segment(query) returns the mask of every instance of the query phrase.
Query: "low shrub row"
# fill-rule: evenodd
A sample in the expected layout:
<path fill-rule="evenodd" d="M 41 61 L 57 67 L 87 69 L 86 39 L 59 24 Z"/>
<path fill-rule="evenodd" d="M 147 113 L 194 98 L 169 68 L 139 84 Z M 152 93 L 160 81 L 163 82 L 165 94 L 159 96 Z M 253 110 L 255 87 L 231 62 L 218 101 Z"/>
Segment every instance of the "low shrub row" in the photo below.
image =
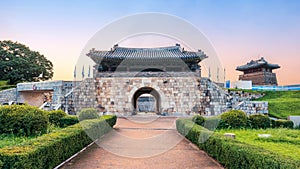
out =
<path fill-rule="evenodd" d="M 205 118 L 203 116 L 199 115 L 195 115 L 194 117 L 193 115 L 192 121 L 199 125 L 203 125 L 205 122 Z"/>
<path fill-rule="evenodd" d="M 99 118 L 99 116 L 96 110 L 97 109 L 91 108 L 84 108 L 86 109 L 82 109 L 78 114 L 78 118 L 80 122 L 81 121 L 91 119 L 95 119 Z"/>
<path fill-rule="evenodd" d="M 41 110 L 36 107 L 25 105 L 12 105 L 8 106 L 1 106 L 0 109 L 0 133 L 14 134 L 19 135 L 27 135 L 25 136 L 33 135 L 37 135 L 41 134 L 46 133 L 49 121 L 47 114 L 45 111 Z"/>
<path fill-rule="evenodd" d="M 53 110 L 51 111 L 50 111 L 46 114 L 48 114 L 49 122 L 57 126 L 59 126 L 60 120 L 62 118 L 67 115 L 63 110 Z"/>
<path fill-rule="evenodd" d="M 67 127 L 71 125 L 73 125 L 80 122 L 79 121 L 79 120 L 77 116 L 71 115 L 67 115 L 59 119 L 59 127 L 63 127 L 61 128 Z"/>
<path fill-rule="evenodd" d="M 47 111 L 43 111 L 36 107 L 27 105 L 9 105 L 5 106 L 0 106 L 0 134 L 13 134 L 18 135 L 29 136 L 45 134 L 50 124 L 54 124 L 55 126 L 66 127 L 78 123 L 79 121 L 77 116 L 68 116 L 65 112 L 61 110 Z"/>
<path fill-rule="evenodd" d="M 300 168 L 300 162 L 289 158 L 285 156 L 282 156 L 255 146 L 249 145 L 230 138 L 227 138 L 217 133 L 214 133 L 198 125 L 196 125 L 189 119 L 178 119 L 176 122 L 176 126 L 179 133 L 183 135 L 195 144 L 200 148 L 207 152 L 210 156 L 214 158 L 226 168 L 233 169 L 249 169 L 254 168 L 275 169 L 280 168 L 291 169 Z"/>
<path fill-rule="evenodd" d="M 294 126 L 294 125 L 293 121 L 280 119 L 278 120 L 271 120 L 272 127 L 275 128 L 283 127 L 284 128 L 293 128 Z"/>
<path fill-rule="evenodd" d="M 235 128 L 245 128 L 247 125 L 247 117 L 245 113 L 243 111 L 239 110 L 230 110 L 232 111 L 228 111 L 222 114 L 221 115 L 221 120 L 225 122 L 228 127 Z"/>
<path fill-rule="evenodd" d="M 79 123 L 51 133 L 43 135 L 20 145 L 15 146 L 11 147 L 5 147 L 0 149 L 0 164 L 4 169 L 13 168 L 44 168 L 46 169 L 55 167 L 68 158 L 92 142 L 93 140 L 98 138 L 112 129 L 112 127 L 115 123 L 116 116 L 106 116 L 100 119 L 86 120 Z"/>
<path fill-rule="evenodd" d="M 272 127 L 273 128 L 283 127 L 284 128 L 293 128 L 293 122 L 289 120 L 271 120 L 268 116 L 260 114 L 256 114 L 250 115 L 248 118 L 247 116 L 243 111 L 239 110 L 232 110 L 227 112 L 226 112 L 218 116 L 207 118 L 206 119 L 203 117 L 199 115 L 195 115 L 192 119 L 196 124 L 203 126 L 208 129 L 211 130 L 217 129 L 240 128 L 250 128 L 257 129 L 262 128 L 264 129 Z"/>
<path fill-rule="evenodd" d="M 253 114 L 255 115 L 250 115 L 249 118 L 249 126 L 252 128 L 256 129 L 263 128 L 263 129 L 270 128 L 271 126 L 271 121 L 269 117 L 265 115 L 259 114 Z"/>

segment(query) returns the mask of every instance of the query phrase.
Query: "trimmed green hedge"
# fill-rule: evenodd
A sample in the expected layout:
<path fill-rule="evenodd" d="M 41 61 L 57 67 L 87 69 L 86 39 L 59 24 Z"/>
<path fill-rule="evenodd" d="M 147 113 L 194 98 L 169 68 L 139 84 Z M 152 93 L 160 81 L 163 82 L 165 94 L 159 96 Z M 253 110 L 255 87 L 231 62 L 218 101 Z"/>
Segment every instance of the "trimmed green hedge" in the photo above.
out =
<path fill-rule="evenodd" d="M 101 117 L 101 118 L 106 120 L 106 121 L 110 126 L 114 126 L 116 124 L 117 120 L 117 116 L 113 115 L 115 116 L 109 115 L 104 115 L 102 116 Z"/>
<path fill-rule="evenodd" d="M 269 151 L 253 146 L 238 141 L 230 138 L 227 138 L 219 134 L 211 132 L 204 128 L 198 125 L 196 125 L 189 119 L 178 119 L 176 122 L 176 126 L 179 133 L 183 135 L 195 144 L 200 148 L 207 152 L 210 156 L 214 158 L 226 168 L 233 169 L 250 169 L 254 168 L 275 169 L 295 169 L 300 167 L 300 162 L 291 159 L 285 156 L 281 156 Z"/>
<path fill-rule="evenodd" d="M 48 117 L 46 112 L 35 107 L 27 105 L 10 105 L 8 106 L 1 106 L 0 109 L 0 133 L 6 133 L 11 134 L 11 133 L 19 135 L 27 135 L 25 136 L 33 135 L 37 135 L 41 134 L 46 133 L 49 121 Z"/>
<path fill-rule="evenodd" d="M 272 124 L 275 125 L 272 127 L 276 128 L 280 127 L 287 128 L 293 128 L 294 124 L 293 121 L 288 120 L 284 120 L 280 119 L 278 120 L 274 120 L 276 121 Z"/>
<path fill-rule="evenodd" d="M 114 116 L 107 117 L 109 116 L 103 118 L 83 121 L 80 124 L 76 124 L 60 130 L 56 131 L 52 133 L 46 134 L 35 139 L 27 142 L 22 145 L 19 145 L 11 147 L 5 147 L 0 149 L 0 164 L 4 169 L 13 168 L 36 169 L 40 168 L 47 169 L 53 168 L 89 144 L 93 141 L 91 138 L 95 139 L 100 137 L 111 130 L 116 117 Z"/>
<path fill-rule="evenodd" d="M 280 120 L 275 120 L 271 119 L 266 115 L 259 114 L 255 114 L 251 115 L 248 118 L 246 115 L 243 111 L 237 110 L 232 110 L 224 113 L 218 116 L 209 117 L 205 119 L 204 123 L 201 125 L 210 130 L 221 129 L 242 128 L 250 128 L 255 129 L 264 128 L 262 129 L 271 128 L 280 128 L 278 127 L 287 128 L 293 128 L 294 125 L 292 121 L 288 120 L 278 119 Z M 195 121 L 194 116 L 192 120 L 193 121 Z"/>
<path fill-rule="evenodd" d="M 227 124 L 228 126 L 228 128 L 245 128 L 247 125 L 247 117 L 245 113 L 246 112 L 244 112 L 240 110 L 231 110 L 226 112 L 222 114 L 221 115 L 221 120 Z"/>
<path fill-rule="evenodd" d="M 203 126 L 203 125 L 205 122 L 205 118 L 203 116 L 199 115 L 196 115 L 192 117 L 192 121 L 199 125 Z"/>
<path fill-rule="evenodd" d="M 87 108 L 83 109 L 79 112 L 78 117 L 79 121 L 81 121 L 89 119 L 95 119 L 99 118 L 99 116 L 96 109 L 92 108 Z"/>
<path fill-rule="evenodd" d="M 264 128 L 262 129 L 270 128 L 271 124 L 271 121 L 269 117 L 265 115 L 259 114 L 253 114 L 255 115 L 250 115 L 249 118 L 250 123 L 250 127 L 255 129 Z"/>
<path fill-rule="evenodd" d="M 63 110 L 53 110 L 48 112 L 49 122 L 57 126 L 59 126 L 60 119 L 67 115 Z"/>
<path fill-rule="evenodd" d="M 80 122 L 79 121 L 79 120 L 77 116 L 73 115 L 69 115 L 65 116 L 59 119 L 59 126 L 63 128 L 66 127 L 71 126 L 69 125 L 73 125 Z"/>

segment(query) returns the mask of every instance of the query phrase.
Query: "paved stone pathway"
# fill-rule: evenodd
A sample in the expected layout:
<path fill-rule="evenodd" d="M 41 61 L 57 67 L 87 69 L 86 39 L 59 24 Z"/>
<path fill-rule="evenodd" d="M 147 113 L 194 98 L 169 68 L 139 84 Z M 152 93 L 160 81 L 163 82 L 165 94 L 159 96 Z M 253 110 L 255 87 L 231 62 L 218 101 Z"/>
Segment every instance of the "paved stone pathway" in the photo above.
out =
<path fill-rule="evenodd" d="M 124 169 L 128 169 L 137 168 L 135 169 L 150 168 L 158 169 L 162 168 L 166 169 L 171 168 L 181 168 L 221 169 L 224 168 L 204 152 L 200 150 L 194 145 L 179 134 L 176 130 L 176 118 L 166 117 L 157 118 L 156 116 L 142 117 L 137 116 L 125 119 L 123 118 L 118 118 L 117 123 L 114 130 L 104 136 L 95 144 L 88 148 L 73 159 L 60 168 L 65 169 L 94 169 L 99 168 Z"/>

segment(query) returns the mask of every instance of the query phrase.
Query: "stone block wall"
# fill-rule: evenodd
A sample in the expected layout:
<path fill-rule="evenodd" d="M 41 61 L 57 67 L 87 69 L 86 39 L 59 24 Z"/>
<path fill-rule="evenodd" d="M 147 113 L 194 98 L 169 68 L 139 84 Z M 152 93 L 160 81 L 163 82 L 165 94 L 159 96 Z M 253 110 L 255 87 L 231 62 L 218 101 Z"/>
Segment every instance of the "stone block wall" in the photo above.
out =
<path fill-rule="evenodd" d="M 130 113 L 134 111 L 133 104 L 135 100 L 133 98 L 134 94 L 140 89 L 146 87 L 151 88 L 159 94 L 159 98 L 155 98 L 160 102 L 159 112 L 168 112 L 171 114 L 177 112 L 187 114 L 191 112 L 193 108 L 200 102 L 200 92 L 198 89 L 198 83 L 197 79 L 189 77 L 146 77 L 135 77 L 131 78 L 96 78 L 96 90 L 97 94 L 96 98 L 98 105 L 105 107 L 107 111 L 112 112 L 119 112 Z"/>
<path fill-rule="evenodd" d="M 170 114 L 190 114 L 199 113 L 207 115 L 217 115 L 227 110 L 226 107 L 226 93 L 218 86 L 207 79 L 198 77 L 104 77 L 106 78 L 87 79 L 82 82 L 75 91 L 75 102 L 76 112 L 83 108 L 101 106 L 105 108 L 107 112 L 115 113 L 130 114 L 135 111 L 134 106 L 134 94 L 140 89 L 146 87 L 150 88 L 157 92 L 159 98 L 155 98 L 159 103 L 159 113 L 167 112 Z"/>
<path fill-rule="evenodd" d="M 16 101 L 16 88 L 11 88 L 13 89 L 8 89 L 0 91 L 0 104 L 5 103 L 3 102 Z"/>
<path fill-rule="evenodd" d="M 247 115 L 256 114 L 268 114 L 268 102 L 260 101 L 244 101 L 242 102 L 236 107 L 233 109 L 240 110 L 244 111 Z"/>
<path fill-rule="evenodd" d="M 229 96 L 228 103 L 229 107 L 232 108 L 236 107 L 237 106 L 242 102 L 247 101 L 252 101 L 252 100 L 260 98 L 264 96 L 264 94 L 262 93 L 252 93 L 241 91 L 234 91 L 228 90 L 225 92 L 227 92 Z"/>
<path fill-rule="evenodd" d="M 84 80 L 79 84 L 77 85 L 73 92 L 73 96 L 74 108 L 75 113 L 78 113 L 81 109 L 88 108 L 96 108 L 97 104 L 96 99 L 95 80 L 92 78 L 88 78 Z"/>
<path fill-rule="evenodd" d="M 200 86 L 198 87 L 200 91 L 201 95 L 200 96 L 200 102 L 199 102 L 202 109 L 201 112 L 201 114 L 210 115 L 208 116 L 214 115 L 218 115 L 228 110 L 227 106 L 228 98 L 227 94 L 224 90 L 207 78 L 201 78 L 200 81 Z"/>

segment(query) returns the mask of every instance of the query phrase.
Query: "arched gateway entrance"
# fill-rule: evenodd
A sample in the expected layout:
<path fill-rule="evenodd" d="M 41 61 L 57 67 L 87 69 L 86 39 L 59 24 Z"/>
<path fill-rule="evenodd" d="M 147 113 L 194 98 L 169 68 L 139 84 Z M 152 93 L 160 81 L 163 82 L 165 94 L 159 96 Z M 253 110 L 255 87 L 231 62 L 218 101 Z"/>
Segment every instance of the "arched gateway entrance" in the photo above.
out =
<path fill-rule="evenodd" d="M 202 50 L 194 51 L 187 51 L 178 44 L 174 46 L 153 48 L 135 48 L 121 47 L 116 45 L 108 51 L 91 49 L 87 55 L 95 62 L 93 73 L 93 79 L 86 79 L 85 85 L 80 86 L 76 90 L 79 94 L 76 104 L 78 108 L 88 107 L 86 105 L 92 102 L 98 106 L 101 105 L 107 111 L 115 114 L 126 115 L 134 114 L 138 109 L 141 102 L 150 102 L 152 105 L 151 113 L 153 111 L 158 113 L 167 112 L 185 115 L 195 111 L 203 111 L 209 112 L 213 111 L 213 114 L 219 114 L 220 110 L 226 108 L 225 101 L 226 95 L 214 85 L 210 85 L 212 82 L 201 77 L 201 68 L 199 64 L 203 59 L 208 58 Z M 192 109 L 199 104 L 203 105 L 198 110 Z M 206 94 L 208 89 L 212 94 Z"/>
<path fill-rule="evenodd" d="M 138 105 L 138 101 L 140 96 L 145 94 L 149 94 L 153 96 L 155 101 L 155 112 L 158 113 L 160 112 L 161 106 L 161 99 L 159 93 L 154 89 L 150 87 L 143 87 L 139 89 L 134 93 L 134 94 L 132 98 L 132 102 L 134 110 L 139 111 Z"/>

